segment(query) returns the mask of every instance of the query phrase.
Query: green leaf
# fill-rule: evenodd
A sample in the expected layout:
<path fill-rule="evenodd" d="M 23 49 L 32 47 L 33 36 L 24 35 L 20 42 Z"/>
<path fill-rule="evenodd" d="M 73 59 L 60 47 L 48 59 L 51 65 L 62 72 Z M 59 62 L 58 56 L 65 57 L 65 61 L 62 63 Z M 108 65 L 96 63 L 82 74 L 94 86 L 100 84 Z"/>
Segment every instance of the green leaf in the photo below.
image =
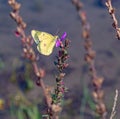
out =
<path fill-rule="evenodd" d="M 22 109 L 18 109 L 17 116 L 18 119 L 25 119 L 25 117 L 24 113 Z"/>
<path fill-rule="evenodd" d="M 37 106 L 34 106 L 33 108 L 33 112 L 36 118 L 34 119 L 42 119 L 42 114 L 41 116 L 39 110 Z"/>
<path fill-rule="evenodd" d="M 27 112 L 30 118 L 31 119 L 42 119 L 42 116 L 39 111 L 37 106 L 33 106 L 30 108 L 28 108 Z"/>
<path fill-rule="evenodd" d="M 11 100 L 10 107 L 10 113 L 12 117 L 16 116 L 16 112 L 15 107 L 12 101 Z"/>
<path fill-rule="evenodd" d="M 28 78 L 27 80 L 26 78 L 27 86 L 28 91 L 29 90 L 33 88 L 34 86 L 33 81 L 32 80 Z"/>

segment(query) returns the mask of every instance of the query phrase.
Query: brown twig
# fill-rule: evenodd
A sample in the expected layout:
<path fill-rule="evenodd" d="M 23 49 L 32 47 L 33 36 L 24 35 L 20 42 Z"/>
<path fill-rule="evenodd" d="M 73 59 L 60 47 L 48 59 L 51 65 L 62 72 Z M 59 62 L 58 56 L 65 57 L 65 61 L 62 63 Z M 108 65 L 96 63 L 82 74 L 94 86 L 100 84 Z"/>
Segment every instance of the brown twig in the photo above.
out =
<path fill-rule="evenodd" d="M 112 26 L 115 28 L 116 32 L 117 39 L 120 40 L 120 27 L 118 25 L 118 21 L 115 14 L 115 9 L 112 5 L 111 0 L 107 0 L 105 4 L 107 7 L 110 15 L 113 21 Z"/>
<path fill-rule="evenodd" d="M 116 93 L 114 98 L 114 102 L 112 110 L 110 117 L 110 119 L 113 119 L 114 115 L 115 117 L 116 111 L 115 110 L 116 108 L 118 96 L 118 90 L 116 88 L 116 92 L 114 93 Z"/>
<path fill-rule="evenodd" d="M 89 70 L 91 75 L 92 81 L 92 83 L 94 87 L 94 91 L 92 92 L 94 99 L 96 103 L 96 109 L 97 115 L 98 113 L 101 117 L 101 119 L 105 119 L 106 113 L 106 108 L 104 103 L 103 100 L 104 91 L 101 89 L 103 81 L 103 78 L 102 77 L 98 77 L 97 74 L 97 72 L 95 68 L 95 56 L 96 54 L 92 47 L 92 41 L 90 37 L 90 26 L 87 20 L 87 18 L 86 14 L 84 10 L 82 10 L 83 6 L 83 4 L 78 0 L 72 0 L 72 2 L 75 6 L 77 10 L 81 20 L 82 26 L 82 36 L 84 39 L 84 47 L 86 51 L 85 57 L 85 61 L 89 64 Z"/>
<path fill-rule="evenodd" d="M 38 68 L 37 61 L 37 57 L 32 47 L 33 40 L 32 40 L 31 36 L 26 36 L 25 32 L 26 24 L 23 20 L 21 16 L 19 14 L 19 10 L 21 6 L 21 4 L 17 2 L 15 1 L 17 0 L 8 0 L 8 4 L 12 7 L 13 11 L 10 14 L 10 15 L 12 18 L 17 24 L 17 29 L 15 33 L 16 35 L 21 37 L 22 45 L 23 49 L 24 57 L 30 60 L 32 64 L 35 74 L 37 78 L 37 83 L 36 81 L 37 85 L 38 85 L 42 88 L 48 108 L 49 112 L 48 115 L 51 114 L 53 115 L 49 117 L 51 118 L 49 119 L 58 119 L 58 115 L 57 117 L 53 109 L 53 105 L 50 103 L 52 102 L 51 97 L 48 93 L 46 85 L 45 85 L 43 80 L 42 79 L 44 76 L 44 70 Z"/>

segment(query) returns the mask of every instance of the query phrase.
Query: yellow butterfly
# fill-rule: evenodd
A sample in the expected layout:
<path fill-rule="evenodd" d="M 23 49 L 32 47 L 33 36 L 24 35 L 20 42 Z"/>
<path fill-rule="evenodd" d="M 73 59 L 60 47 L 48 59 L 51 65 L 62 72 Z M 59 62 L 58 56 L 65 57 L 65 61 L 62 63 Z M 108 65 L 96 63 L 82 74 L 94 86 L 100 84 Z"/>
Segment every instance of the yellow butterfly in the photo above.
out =
<path fill-rule="evenodd" d="M 52 52 L 58 38 L 58 36 L 54 36 L 48 33 L 40 31 L 34 30 L 33 31 L 32 29 L 31 34 L 34 40 L 37 45 L 37 49 L 41 54 L 46 55 L 50 55 Z"/>

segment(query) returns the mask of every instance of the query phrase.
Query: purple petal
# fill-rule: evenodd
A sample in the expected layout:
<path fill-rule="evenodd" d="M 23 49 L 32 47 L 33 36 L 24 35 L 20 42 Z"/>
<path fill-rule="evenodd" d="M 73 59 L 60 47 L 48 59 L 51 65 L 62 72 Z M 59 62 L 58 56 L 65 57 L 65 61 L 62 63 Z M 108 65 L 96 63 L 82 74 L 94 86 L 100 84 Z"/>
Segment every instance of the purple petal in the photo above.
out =
<path fill-rule="evenodd" d="M 59 47 L 60 45 L 60 40 L 62 39 L 57 39 L 56 43 L 56 47 Z"/>
<path fill-rule="evenodd" d="M 15 31 L 15 36 L 18 37 L 20 36 L 20 33 L 17 31 Z"/>
<path fill-rule="evenodd" d="M 64 40 L 66 38 L 67 34 L 65 31 L 62 36 L 60 37 L 62 38 L 57 39 L 56 43 L 56 47 L 59 47 L 60 46 L 60 42 Z"/>
<path fill-rule="evenodd" d="M 64 32 L 60 39 L 61 41 L 65 39 L 67 35 L 67 34 L 68 33 Z"/>

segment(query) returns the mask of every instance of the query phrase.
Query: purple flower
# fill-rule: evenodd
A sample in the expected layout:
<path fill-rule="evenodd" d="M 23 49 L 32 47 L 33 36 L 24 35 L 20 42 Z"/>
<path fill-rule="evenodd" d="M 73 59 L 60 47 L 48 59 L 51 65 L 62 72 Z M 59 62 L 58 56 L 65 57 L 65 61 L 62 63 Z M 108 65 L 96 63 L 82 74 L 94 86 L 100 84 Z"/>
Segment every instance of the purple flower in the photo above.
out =
<path fill-rule="evenodd" d="M 60 45 L 60 41 L 62 40 L 58 39 L 57 39 L 56 43 L 56 47 L 59 47 Z"/>
<path fill-rule="evenodd" d="M 64 40 L 66 38 L 67 34 L 65 31 L 62 36 L 60 37 L 62 38 L 57 39 L 56 43 L 56 47 L 59 47 L 60 46 L 60 42 Z"/>
<path fill-rule="evenodd" d="M 67 35 L 67 33 L 65 31 L 60 39 L 61 39 L 61 41 L 65 39 Z"/>

